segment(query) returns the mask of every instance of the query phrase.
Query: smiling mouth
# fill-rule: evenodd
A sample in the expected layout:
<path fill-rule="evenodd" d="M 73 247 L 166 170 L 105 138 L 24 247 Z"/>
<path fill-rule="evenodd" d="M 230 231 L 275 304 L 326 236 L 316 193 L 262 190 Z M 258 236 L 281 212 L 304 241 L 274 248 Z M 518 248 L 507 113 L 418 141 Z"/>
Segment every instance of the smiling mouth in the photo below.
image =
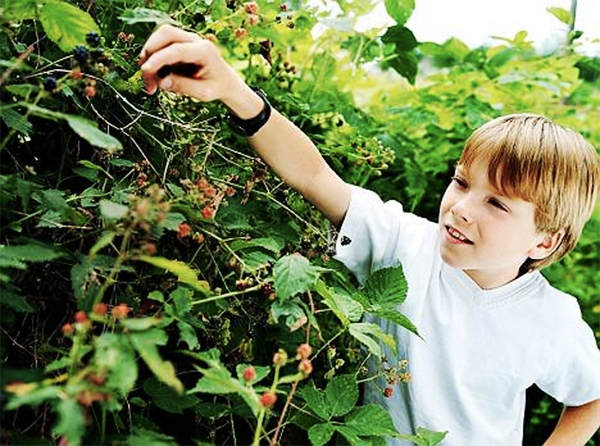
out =
<path fill-rule="evenodd" d="M 473 242 L 471 241 L 458 231 L 450 226 L 446 225 L 445 226 L 448 235 L 453 239 L 457 241 L 469 244 L 473 244 Z"/>

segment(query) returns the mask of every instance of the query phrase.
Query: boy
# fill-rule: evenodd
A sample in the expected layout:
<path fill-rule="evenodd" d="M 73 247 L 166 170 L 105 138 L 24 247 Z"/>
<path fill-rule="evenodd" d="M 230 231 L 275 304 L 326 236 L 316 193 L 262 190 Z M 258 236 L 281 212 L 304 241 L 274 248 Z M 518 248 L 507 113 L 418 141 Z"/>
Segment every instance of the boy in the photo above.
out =
<path fill-rule="evenodd" d="M 567 406 L 547 445 L 583 445 L 600 426 L 600 354 L 590 328 L 583 322 L 575 299 L 552 288 L 537 270 L 563 257 L 572 249 L 595 203 L 600 183 L 600 163 L 595 150 L 576 133 L 560 128 L 547 119 L 532 115 L 516 115 L 496 119 L 475 132 L 467 143 L 453 179 L 442 200 L 438 225 L 404 212 L 398 202 L 383 203 L 374 193 L 346 184 L 327 165 L 312 142 L 302 132 L 270 106 L 264 97 L 247 86 L 208 40 L 170 26 L 162 26 L 147 40 L 139 60 L 149 94 L 160 88 L 192 96 L 204 101 L 220 100 L 230 109 L 235 123 L 245 133 L 254 149 L 281 177 L 324 213 L 340 234 L 336 244 L 337 255 L 361 281 L 376 269 L 401 263 L 409 284 L 409 293 L 401 311 L 414 321 L 426 342 L 391 324 L 379 321 L 385 330 L 399 339 L 400 355 L 387 358 L 395 363 L 408 357 L 412 380 L 388 399 L 381 397 L 381 385 L 366 388 L 366 398 L 386 405 L 399 431 L 410 433 L 418 426 L 448 432 L 443 445 L 514 445 L 521 444 L 525 390 L 534 383 Z M 164 67 L 177 67 L 185 63 L 198 68 L 185 76 Z"/>

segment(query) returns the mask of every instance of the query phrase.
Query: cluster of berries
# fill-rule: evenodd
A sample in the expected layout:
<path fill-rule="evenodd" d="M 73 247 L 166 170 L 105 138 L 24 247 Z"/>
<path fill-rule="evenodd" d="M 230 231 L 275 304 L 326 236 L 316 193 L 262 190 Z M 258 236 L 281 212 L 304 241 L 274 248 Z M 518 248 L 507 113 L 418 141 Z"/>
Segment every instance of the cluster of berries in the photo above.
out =
<path fill-rule="evenodd" d="M 74 318 L 74 323 L 67 323 L 62 326 L 62 331 L 64 335 L 72 335 L 77 331 L 91 328 L 92 319 L 97 320 L 103 320 L 109 312 L 109 308 L 107 304 L 103 303 L 99 303 L 94 305 L 92 312 L 89 314 L 82 310 L 75 313 Z M 131 310 L 131 309 L 126 303 L 122 303 L 115 306 L 110 310 L 110 313 L 114 319 L 123 319 L 127 317 Z"/>

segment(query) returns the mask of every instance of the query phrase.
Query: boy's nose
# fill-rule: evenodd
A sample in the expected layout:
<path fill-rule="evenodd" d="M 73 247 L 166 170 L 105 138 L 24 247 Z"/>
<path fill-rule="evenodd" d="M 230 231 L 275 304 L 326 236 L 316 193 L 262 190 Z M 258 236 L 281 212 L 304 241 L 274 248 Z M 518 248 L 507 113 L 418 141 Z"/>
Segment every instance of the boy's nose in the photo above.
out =
<path fill-rule="evenodd" d="M 451 208 L 451 212 L 454 217 L 466 223 L 470 223 L 473 219 L 473 215 L 472 208 L 471 204 L 469 204 L 467 199 L 463 199 L 455 203 Z"/>

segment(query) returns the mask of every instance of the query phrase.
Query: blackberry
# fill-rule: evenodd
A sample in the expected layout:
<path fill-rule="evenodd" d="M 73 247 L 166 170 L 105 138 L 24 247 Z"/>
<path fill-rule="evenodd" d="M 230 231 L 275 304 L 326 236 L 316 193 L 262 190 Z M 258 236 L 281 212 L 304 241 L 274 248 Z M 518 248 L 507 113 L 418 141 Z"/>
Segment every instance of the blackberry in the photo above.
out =
<path fill-rule="evenodd" d="M 86 36 L 86 41 L 90 46 L 95 48 L 95 47 L 99 46 L 100 42 L 100 36 L 94 31 L 90 31 Z"/>
<path fill-rule="evenodd" d="M 105 59 L 104 54 L 104 52 L 102 48 L 98 48 L 91 50 L 90 53 L 91 58 L 96 61 L 100 61 Z"/>
<path fill-rule="evenodd" d="M 57 82 L 55 78 L 51 76 L 48 76 L 45 80 L 43 84 L 44 89 L 47 91 L 51 91 L 55 90 L 57 86 Z"/>
<path fill-rule="evenodd" d="M 85 46 L 81 45 L 77 45 L 73 51 L 73 55 L 76 60 L 80 63 L 82 64 L 86 63 L 89 57 L 89 52 L 87 48 Z"/>

